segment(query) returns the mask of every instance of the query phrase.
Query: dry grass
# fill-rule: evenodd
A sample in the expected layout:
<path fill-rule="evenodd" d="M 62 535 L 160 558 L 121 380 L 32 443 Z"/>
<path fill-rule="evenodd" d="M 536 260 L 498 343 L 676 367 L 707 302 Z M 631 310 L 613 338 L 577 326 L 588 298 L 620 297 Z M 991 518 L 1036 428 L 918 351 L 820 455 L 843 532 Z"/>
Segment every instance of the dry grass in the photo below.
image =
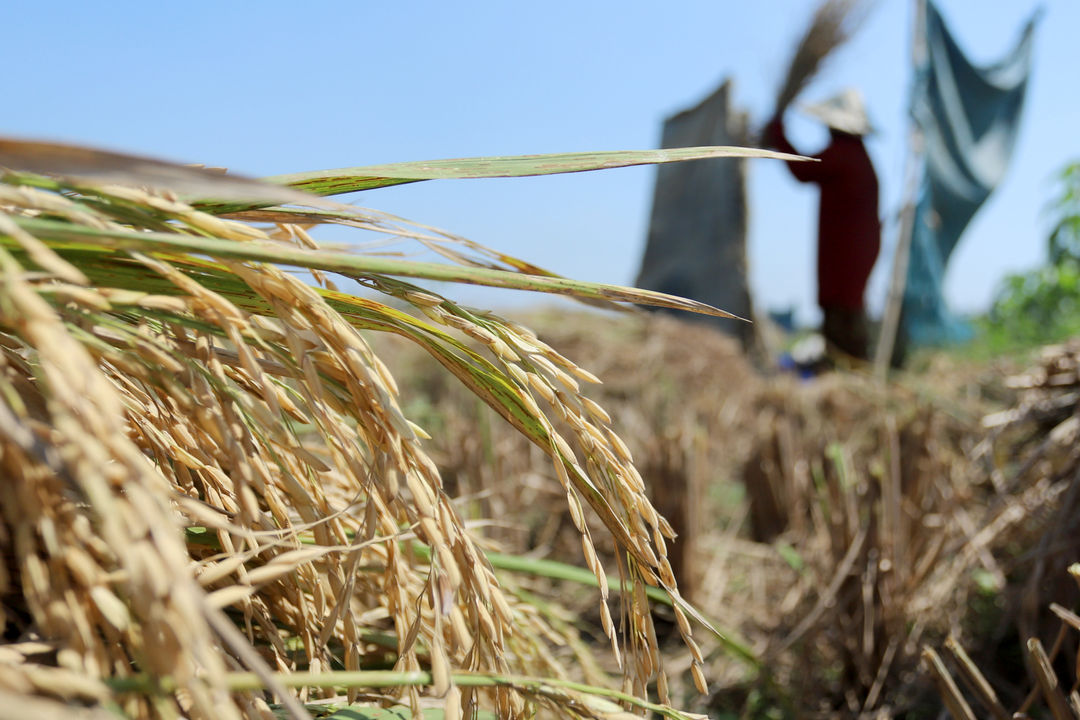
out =
<path fill-rule="evenodd" d="M 871 378 L 832 376 L 800 390 L 784 384 L 760 398 L 759 441 L 744 473 L 754 537 L 787 548 L 789 570 L 781 580 L 769 620 L 766 656 L 773 659 L 778 681 L 789 689 L 798 704 L 857 715 L 887 707 L 894 711 L 912 698 L 910 668 L 921 637 L 941 632 L 965 616 L 967 574 L 980 563 L 978 543 L 969 545 L 970 533 L 983 522 L 979 488 L 965 472 L 965 445 L 974 434 L 973 426 L 901 391 L 881 389 Z M 824 673 L 805 671 L 809 659 L 811 667 L 828 668 Z"/>
<path fill-rule="evenodd" d="M 945 644 L 953 671 L 963 682 L 959 686 L 931 646 L 923 649 L 956 717 L 970 711 L 969 697 L 984 711 L 997 717 L 1011 717 L 1007 705 L 1024 714 L 1048 713 L 1055 718 L 1071 718 L 1080 712 L 1077 672 L 1080 662 L 1080 621 L 1074 611 L 1080 599 L 1076 517 L 1080 506 L 1080 342 L 1075 340 L 1063 345 L 1045 347 L 1031 368 L 1005 379 L 1005 385 L 1019 393 L 1014 406 L 983 418 L 989 433 L 980 449 L 980 457 L 992 467 L 991 477 L 1000 497 L 1009 499 L 1001 515 L 1012 515 L 1021 531 L 1004 537 L 1013 545 L 1001 566 L 1002 580 L 1010 583 L 997 610 L 997 627 L 989 637 L 950 636 Z M 1039 491 L 1054 495 L 1054 502 L 1032 507 L 1016 502 Z M 1021 656 L 1026 672 L 1023 680 L 1004 658 Z M 980 646 L 970 655 L 963 647 L 974 642 Z"/>
<path fill-rule="evenodd" d="M 754 631 L 749 631 L 787 700 L 804 715 L 893 716 L 930 711 L 936 703 L 929 676 L 919 664 L 924 647 L 965 642 L 992 669 L 988 674 L 1003 703 L 1021 704 L 1016 689 L 1015 638 L 1033 638 L 1059 650 L 1062 621 L 1044 611 L 1052 600 L 1069 607 L 1077 600 L 1076 587 L 1046 579 L 1066 576 L 1064 567 L 1080 553 L 1074 528 L 1078 482 L 1075 437 L 1075 352 L 1051 349 L 1042 368 L 1015 378 L 995 366 L 972 370 L 946 362 L 888 388 L 857 374 L 832 374 L 805 386 L 783 381 L 757 394 L 757 439 L 743 471 L 753 536 L 778 550 L 787 565 L 765 575 Z M 1008 390 L 1037 383 L 1017 399 L 1017 410 L 1000 412 L 1002 401 L 1014 401 Z M 987 432 L 1006 418 L 1014 425 Z M 1031 662 L 1032 681 L 1041 674 Z"/>

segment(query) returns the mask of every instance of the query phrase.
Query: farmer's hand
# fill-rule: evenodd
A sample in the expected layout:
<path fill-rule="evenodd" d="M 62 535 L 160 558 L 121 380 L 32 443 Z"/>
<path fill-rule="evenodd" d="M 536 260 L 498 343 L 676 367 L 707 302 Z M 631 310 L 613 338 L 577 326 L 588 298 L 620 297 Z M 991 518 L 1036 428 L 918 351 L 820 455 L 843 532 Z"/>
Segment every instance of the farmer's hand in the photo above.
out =
<path fill-rule="evenodd" d="M 764 147 L 776 147 L 783 136 L 783 121 L 781 115 L 774 115 L 762 130 L 761 142 Z"/>

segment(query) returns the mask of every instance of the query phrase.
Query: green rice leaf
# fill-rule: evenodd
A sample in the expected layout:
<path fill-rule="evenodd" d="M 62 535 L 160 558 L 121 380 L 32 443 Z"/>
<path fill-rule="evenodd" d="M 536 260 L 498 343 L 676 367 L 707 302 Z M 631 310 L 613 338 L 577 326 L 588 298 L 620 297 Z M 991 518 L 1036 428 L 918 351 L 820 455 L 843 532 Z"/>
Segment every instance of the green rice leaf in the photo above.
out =
<path fill-rule="evenodd" d="M 318 195 L 333 195 L 423 180 L 521 177 L 571 173 L 644 165 L 719 158 L 749 158 L 804 159 L 799 156 L 759 149 L 722 146 L 700 146 L 695 147 L 637 151 L 614 151 L 483 157 L 408 162 L 319 171 L 269 177 L 265 181 L 286 185 Z"/>
<path fill-rule="evenodd" d="M 800 156 L 760 149 L 723 146 L 699 146 L 695 147 L 634 151 L 613 151 L 482 157 L 409 162 L 316 171 L 265 177 L 264 181 L 289 187 L 319 196 L 336 195 L 428 180 L 451 179 L 508 178 L 572 173 L 643 165 L 723 158 L 767 158 L 787 160 L 809 160 Z M 217 214 L 237 212 L 258 207 L 250 204 L 200 204 L 201 209 Z"/>
<path fill-rule="evenodd" d="M 547 276 L 540 276 L 483 268 L 456 266 L 348 253 L 290 247 L 279 243 L 244 242 L 214 237 L 202 237 L 172 233 L 144 232 L 93 228 L 37 218 L 19 218 L 15 222 L 41 240 L 77 243 L 68 249 L 86 249 L 94 244 L 109 248 L 147 252 L 186 252 L 223 258 L 274 263 L 348 274 L 377 274 L 551 293 L 595 300 L 633 303 L 689 311 L 718 317 L 742 319 L 735 315 L 702 303 L 654 291 Z"/>

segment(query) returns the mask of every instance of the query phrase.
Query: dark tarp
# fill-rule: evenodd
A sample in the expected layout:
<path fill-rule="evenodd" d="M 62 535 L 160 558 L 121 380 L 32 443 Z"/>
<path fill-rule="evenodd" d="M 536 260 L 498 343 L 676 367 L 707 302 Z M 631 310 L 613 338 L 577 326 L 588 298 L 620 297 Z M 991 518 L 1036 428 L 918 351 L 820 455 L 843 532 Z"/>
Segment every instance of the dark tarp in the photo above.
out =
<path fill-rule="evenodd" d="M 912 115 L 924 138 L 925 169 L 917 202 L 902 311 L 901 330 L 905 340 L 913 345 L 937 344 L 966 339 L 970 334 L 969 326 L 950 314 L 944 301 L 943 284 L 948 261 L 970 219 L 1005 174 L 1014 144 L 1029 73 L 1034 19 L 1029 20 L 1015 48 L 997 64 L 981 68 L 971 64 L 951 36 L 933 2 L 924 0 L 925 46 L 922 61 L 917 63 L 911 105 Z"/>
<path fill-rule="evenodd" d="M 747 274 L 746 239 L 748 216 L 745 159 L 730 158 L 658 165 L 648 238 L 636 286 L 690 298 L 715 306 L 745 318 L 753 317 Z M 730 104 L 730 81 L 725 81 L 717 90 L 695 107 L 679 113 L 664 122 L 661 143 L 664 148 L 710 145 L 749 145 L 746 113 L 732 111 Z M 754 347 L 754 326 L 748 323 L 681 313 L 688 319 L 712 322 L 717 329 L 739 338 L 746 347 Z"/>

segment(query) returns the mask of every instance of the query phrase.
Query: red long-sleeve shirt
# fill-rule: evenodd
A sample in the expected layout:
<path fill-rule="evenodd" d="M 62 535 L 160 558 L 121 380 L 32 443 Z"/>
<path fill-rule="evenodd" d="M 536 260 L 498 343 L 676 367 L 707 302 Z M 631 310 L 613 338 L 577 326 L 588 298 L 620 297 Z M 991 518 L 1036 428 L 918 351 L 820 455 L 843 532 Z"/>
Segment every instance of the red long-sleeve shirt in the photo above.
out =
<path fill-rule="evenodd" d="M 819 305 L 823 308 L 863 309 L 865 287 L 880 249 L 879 192 L 878 179 L 861 138 L 857 136 L 833 132 L 831 144 L 816 158 L 821 162 L 788 162 L 789 171 L 801 182 L 813 182 L 820 186 L 817 271 Z M 771 143 L 783 152 L 797 153 L 784 136 L 782 125 L 777 124 Z"/>

